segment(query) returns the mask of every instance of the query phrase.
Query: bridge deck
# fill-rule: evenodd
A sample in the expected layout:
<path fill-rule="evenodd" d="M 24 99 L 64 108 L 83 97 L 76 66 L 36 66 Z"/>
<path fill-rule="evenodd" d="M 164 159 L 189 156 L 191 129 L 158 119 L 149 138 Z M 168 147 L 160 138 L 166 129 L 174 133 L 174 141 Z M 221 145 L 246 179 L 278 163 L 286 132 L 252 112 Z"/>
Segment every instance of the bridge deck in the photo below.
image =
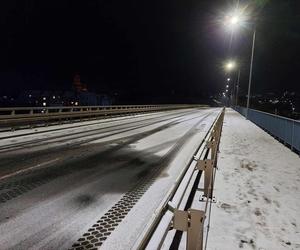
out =
<path fill-rule="evenodd" d="M 101 249 L 131 249 L 151 217 L 191 158 L 220 112 L 220 109 L 189 109 L 163 112 L 65 125 L 1 133 L 0 152 L 0 249 L 93 249 L 101 246 Z"/>
<path fill-rule="evenodd" d="M 300 158 L 277 140 L 233 110 L 227 110 L 225 117 L 221 141 L 217 175 L 215 185 L 215 194 L 217 202 L 213 204 L 211 224 L 207 249 L 292 249 L 300 249 Z"/>

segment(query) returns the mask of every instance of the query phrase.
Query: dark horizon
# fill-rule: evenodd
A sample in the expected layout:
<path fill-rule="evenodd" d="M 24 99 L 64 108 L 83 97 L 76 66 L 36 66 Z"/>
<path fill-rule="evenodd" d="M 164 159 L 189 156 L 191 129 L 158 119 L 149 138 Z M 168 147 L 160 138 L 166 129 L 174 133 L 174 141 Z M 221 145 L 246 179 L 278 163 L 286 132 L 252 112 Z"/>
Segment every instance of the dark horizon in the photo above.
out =
<path fill-rule="evenodd" d="M 33 89 L 46 90 L 62 90 L 71 88 L 73 75 L 79 71 L 82 80 L 91 91 L 98 93 L 120 94 L 127 93 L 127 99 L 149 103 L 153 101 L 164 103 L 171 102 L 195 102 L 198 98 L 224 91 L 226 76 L 220 65 L 229 57 L 238 57 L 242 63 L 241 94 L 245 93 L 248 82 L 251 41 L 251 28 L 245 29 L 234 37 L 231 52 L 228 48 L 230 36 L 217 21 L 224 15 L 223 11 L 234 5 L 235 1 L 189 1 L 188 3 L 180 1 L 157 1 L 146 3 L 138 1 L 64 1 L 16 1 L 3 2 L 0 9 L 2 37 L 0 42 L 1 52 L 1 67 L 0 74 L 1 90 L 3 94 Z M 255 53 L 253 79 L 253 93 L 284 91 L 293 91 L 300 92 L 300 86 L 297 82 L 300 63 L 300 5 L 298 0 L 283 1 L 240 1 L 241 5 L 250 4 L 253 16 L 258 16 L 257 27 L 257 43 Z"/>

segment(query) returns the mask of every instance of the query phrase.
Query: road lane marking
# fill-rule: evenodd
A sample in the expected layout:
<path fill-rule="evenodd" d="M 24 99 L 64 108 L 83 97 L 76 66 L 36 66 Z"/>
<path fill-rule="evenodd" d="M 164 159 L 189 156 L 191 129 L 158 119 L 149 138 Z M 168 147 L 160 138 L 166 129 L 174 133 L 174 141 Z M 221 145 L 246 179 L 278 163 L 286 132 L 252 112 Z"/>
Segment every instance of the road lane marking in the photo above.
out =
<path fill-rule="evenodd" d="M 28 172 L 28 171 L 42 167 L 44 167 L 44 166 L 52 163 L 59 160 L 61 158 L 56 158 L 42 163 L 40 163 L 34 166 L 24 169 L 19 170 L 15 172 L 1 176 L 0 175 L 0 180 L 1 180 L 11 177 L 18 175 L 22 173 Z"/>

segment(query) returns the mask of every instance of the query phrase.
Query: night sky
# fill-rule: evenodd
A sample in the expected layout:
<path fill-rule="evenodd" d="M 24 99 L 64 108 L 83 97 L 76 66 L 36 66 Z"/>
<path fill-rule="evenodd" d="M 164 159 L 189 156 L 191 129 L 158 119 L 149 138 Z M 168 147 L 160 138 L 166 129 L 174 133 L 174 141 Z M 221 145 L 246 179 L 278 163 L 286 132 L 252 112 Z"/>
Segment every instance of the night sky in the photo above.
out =
<path fill-rule="evenodd" d="M 226 77 L 221 67 L 224 60 L 229 57 L 237 57 L 242 65 L 241 91 L 246 90 L 248 78 L 251 43 L 251 24 L 236 33 L 229 49 L 230 36 L 219 21 L 236 1 L 202 0 L 154 0 L 150 1 L 132 0 L 100 0 L 64 1 L 10 0 L 0 2 L 1 37 L 0 44 L 0 81 L 3 94 L 33 89 L 46 90 L 65 90 L 71 88 L 73 75 L 79 71 L 83 83 L 88 85 L 89 90 L 99 93 L 115 93 L 126 96 L 128 102 L 196 102 L 201 96 L 223 91 Z M 240 1 L 241 6 L 247 4 L 252 16 L 257 18 L 257 44 L 255 54 L 253 89 L 256 93 L 270 91 L 300 91 L 299 73 L 300 69 L 300 0 L 256 0 L 254 1 Z"/>

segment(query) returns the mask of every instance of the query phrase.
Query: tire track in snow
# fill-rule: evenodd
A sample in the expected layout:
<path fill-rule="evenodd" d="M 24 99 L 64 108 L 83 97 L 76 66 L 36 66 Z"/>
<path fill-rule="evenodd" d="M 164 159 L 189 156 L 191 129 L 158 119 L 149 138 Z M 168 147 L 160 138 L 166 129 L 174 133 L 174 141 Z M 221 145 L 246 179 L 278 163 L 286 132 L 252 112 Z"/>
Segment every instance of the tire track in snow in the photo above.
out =
<path fill-rule="evenodd" d="M 210 112 L 212 113 L 207 114 L 202 118 L 195 124 L 180 138 L 177 141 L 159 161 L 149 164 L 148 168 L 152 170 L 149 174 L 144 177 L 142 177 L 138 183 L 134 185 L 132 189 L 125 193 L 123 197 L 114 205 L 92 226 L 79 238 L 77 242 L 73 244 L 70 250 L 98 249 L 103 243 L 122 221 L 125 217 L 144 194 L 154 182 L 161 172 L 162 169 L 170 163 L 172 159 L 190 138 L 195 134 L 197 130 L 196 128 L 209 116 L 214 112 Z"/>
<path fill-rule="evenodd" d="M 35 176 L 27 178 L 25 173 L 21 173 L 21 178 L 23 174 L 26 178 L 16 181 L 12 182 L 4 183 L 0 186 L 0 203 L 4 203 L 9 201 L 36 188 L 49 182 L 59 177 L 60 177 L 82 170 L 82 165 L 79 164 L 76 168 L 72 165 L 63 169 L 59 166 L 45 171 L 45 173 L 38 174 Z M 163 130 L 167 129 L 178 124 L 186 121 L 192 118 L 189 118 L 181 121 L 176 120 L 160 126 L 154 129 L 130 136 L 128 140 L 123 141 L 119 144 L 111 148 L 100 153 L 103 157 L 103 159 L 112 153 L 117 151 L 129 145 Z M 195 119 L 204 116 L 197 124 L 213 113 L 211 112 L 207 114 L 203 114 L 192 119 Z M 99 156 L 99 152 L 96 152 L 98 158 Z M 44 171 L 44 169 L 40 171 Z"/>

